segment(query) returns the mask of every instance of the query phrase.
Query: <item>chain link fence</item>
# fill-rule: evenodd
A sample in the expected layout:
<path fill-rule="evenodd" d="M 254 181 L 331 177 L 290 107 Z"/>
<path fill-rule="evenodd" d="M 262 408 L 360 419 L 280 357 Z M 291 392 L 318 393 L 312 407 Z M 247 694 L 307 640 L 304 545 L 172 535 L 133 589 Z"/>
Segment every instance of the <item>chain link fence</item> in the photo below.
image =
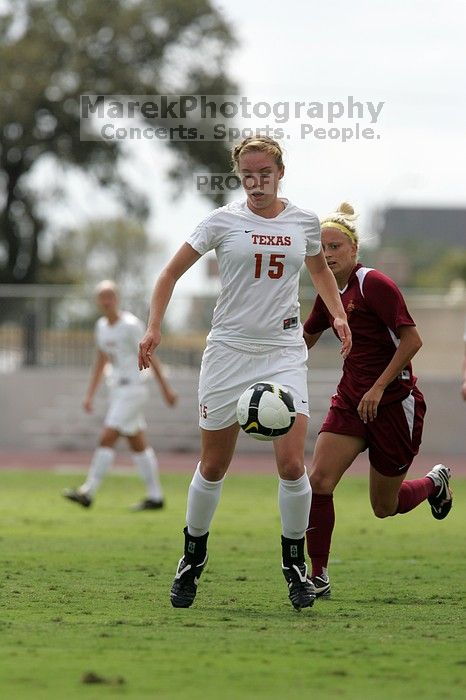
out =
<path fill-rule="evenodd" d="M 23 367 L 88 367 L 95 355 L 94 328 L 98 313 L 92 293 L 88 294 L 80 287 L 60 285 L 0 285 L 0 372 L 12 372 Z M 171 365 L 198 367 L 216 300 L 214 295 L 182 295 L 175 295 L 167 316 L 167 321 L 162 342 L 158 352 L 161 359 Z M 122 307 L 145 321 L 148 311 L 148 299 L 125 297 Z"/>

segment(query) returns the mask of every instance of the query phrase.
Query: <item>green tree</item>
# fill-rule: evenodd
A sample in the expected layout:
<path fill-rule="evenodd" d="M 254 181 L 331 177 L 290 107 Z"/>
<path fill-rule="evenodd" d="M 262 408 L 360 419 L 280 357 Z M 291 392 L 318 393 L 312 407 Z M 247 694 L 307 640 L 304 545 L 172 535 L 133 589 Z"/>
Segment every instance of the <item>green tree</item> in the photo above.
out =
<path fill-rule="evenodd" d="M 51 260 L 41 267 L 39 281 L 46 283 L 68 283 L 88 286 L 88 291 L 92 294 L 94 286 L 103 279 L 113 279 L 118 283 L 124 296 L 146 298 L 146 275 L 149 271 L 148 266 L 153 263 L 155 255 L 159 249 L 151 240 L 143 224 L 136 220 L 117 218 L 93 221 L 83 228 L 65 232 L 56 243 Z"/>
<path fill-rule="evenodd" d="M 81 141 L 79 101 L 82 94 L 192 94 L 221 95 L 235 93 L 235 88 L 225 72 L 225 59 L 235 40 L 220 13 L 206 0 L 17 0 L 0 19 L 0 282 L 31 282 L 38 279 L 38 241 L 45 224 L 38 212 L 37 195 L 27 186 L 27 177 L 44 157 L 92 174 L 100 186 L 108 191 L 122 204 L 129 215 L 144 219 L 149 204 L 119 176 L 117 165 L 123 153 L 119 142 Z M 228 152 L 221 142 L 171 141 L 168 146 L 176 156 L 177 165 L 169 175 L 181 184 L 196 167 L 213 172 L 224 172 L 228 167 Z M 223 203 L 221 197 L 212 197 L 217 204 Z"/>
<path fill-rule="evenodd" d="M 418 272 L 415 279 L 416 286 L 425 287 L 447 287 L 454 281 L 461 280 L 466 283 L 466 251 L 462 248 L 450 248 L 441 255 L 428 267 Z"/>

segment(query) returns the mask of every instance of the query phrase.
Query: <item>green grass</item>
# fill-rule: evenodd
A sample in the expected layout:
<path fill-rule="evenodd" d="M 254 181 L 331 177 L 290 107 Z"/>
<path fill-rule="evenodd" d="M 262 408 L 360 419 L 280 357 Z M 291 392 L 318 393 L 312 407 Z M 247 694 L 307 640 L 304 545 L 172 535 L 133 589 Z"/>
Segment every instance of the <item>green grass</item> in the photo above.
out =
<path fill-rule="evenodd" d="M 466 480 L 454 482 L 456 505 L 447 521 L 435 522 L 424 504 L 413 513 L 382 521 L 371 516 L 365 478 L 347 478 L 336 495 L 337 521 L 331 566 L 334 597 L 298 614 L 291 608 L 280 569 L 279 523 L 274 476 L 229 475 L 210 539 L 210 563 L 202 579 L 195 605 L 191 610 L 173 610 L 167 594 L 181 549 L 188 475 L 165 476 L 168 509 L 159 512 L 129 513 L 125 507 L 142 495 L 138 480 L 131 476 L 112 476 L 106 482 L 95 505 L 87 512 L 59 497 L 62 488 L 79 482 L 79 478 L 43 472 L 1 472 L 0 511 L 1 528 L 0 697 L 9 700 L 62 700 L 110 698 L 204 699 L 295 698 L 338 699 L 463 698 L 466 658 L 463 607 L 465 513 L 459 507 L 466 490 Z M 100 685 L 82 684 L 82 675 L 91 670 L 110 681 Z"/>

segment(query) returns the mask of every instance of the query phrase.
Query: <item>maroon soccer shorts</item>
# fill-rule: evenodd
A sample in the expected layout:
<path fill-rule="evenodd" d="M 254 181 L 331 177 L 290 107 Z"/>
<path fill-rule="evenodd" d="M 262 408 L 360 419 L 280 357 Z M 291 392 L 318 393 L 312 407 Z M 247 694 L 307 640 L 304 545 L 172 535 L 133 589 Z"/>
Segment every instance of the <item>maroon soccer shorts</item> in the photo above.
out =
<path fill-rule="evenodd" d="M 360 437 L 365 440 L 370 463 L 380 474 L 387 476 L 395 476 L 405 473 L 409 468 L 420 447 L 426 406 L 422 393 L 415 386 L 409 395 L 403 400 L 379 406 L 376 419 L 366 424 L 361 420 L 355 407 L 348 403 L 339 395 L 332 398 L 332 405 L 325 419 L 320 431 Z"/>

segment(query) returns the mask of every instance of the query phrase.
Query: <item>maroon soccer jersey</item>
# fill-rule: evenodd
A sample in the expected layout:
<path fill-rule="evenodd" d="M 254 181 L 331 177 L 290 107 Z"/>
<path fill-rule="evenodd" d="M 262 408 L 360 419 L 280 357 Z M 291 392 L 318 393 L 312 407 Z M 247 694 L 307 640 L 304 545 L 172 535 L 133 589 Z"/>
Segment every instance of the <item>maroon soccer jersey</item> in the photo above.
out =
<path fill-rule="evenodd" d="M 352 335 L 352 350 L 343 365 L 343 375 L 338 386 L 333 402 L 338 405 L 338 394 L 357 407 L 364 393 L 369 390 L 390 362 L 399 343 L 399 328 L 403 326 L 415 326 L 402 295 L 395 283 L 381 272 L 358 264 L 353 270 L 346 286 L 340 293 Z M 416 382 L 410 362 L 396 379 L 387 386 L 382 397 L 381 404 L 403 399 L 409 394 Z M 310 315 L 304 325 L 304 330 L 309 334 L 319 333 L 333 326 L 333 318 L 327 309 L 320 296 L 318 296 Z"/>

